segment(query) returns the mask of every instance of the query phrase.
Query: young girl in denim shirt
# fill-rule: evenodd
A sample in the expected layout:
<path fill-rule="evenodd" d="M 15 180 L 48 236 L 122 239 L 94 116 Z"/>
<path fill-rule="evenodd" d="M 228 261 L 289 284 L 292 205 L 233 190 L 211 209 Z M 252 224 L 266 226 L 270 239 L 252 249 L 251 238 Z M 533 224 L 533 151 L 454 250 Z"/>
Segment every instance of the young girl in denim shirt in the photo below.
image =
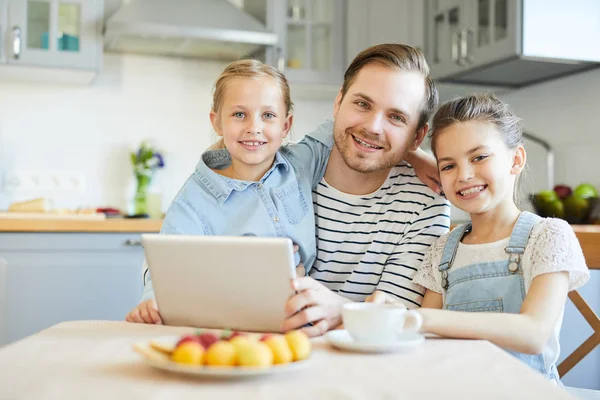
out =
<path fill-rule="evenodd" d="M 563 220 L 538 216 L 518 209 L 514 199 L 516 179 L 525 167 L 526 158 L 520 121 L 507 106 L 492 94 L 476 94 L 445 103 L 434 116 L 431 137 L 431 146 L 438 163 L 442 188 L 447 198 L 453 205 L 470 214 L 470 222 L 443 236 L 431 247 L 413 281 L 427 289 L 420 311 L 423 318 L 423 331 L 447 337 L 488 340 L 503 348 L 551 380 L 560 383 L 555 364 L 559 356 L 559 336 L 567 293 L 583 285 L 590 277 L 580 245 L 570 225 Z M 388 299 L 381 293 L 375 293 L 369 301 L 382 302 Z"/>
<path fill-rule="evenodd" d="M 293 120 L 289 86 L 285 76 L 272 67 L 255 60 L 239 60 L 227 66 L 216 82 L 210 118 L 214 130 L 222 139 L 204 153 L 195 169 L 169 207 L 160 234 L 289 237 L 298 248 L 296 258 L 308 271 L 316 256 L 315 226 L 311 192 L 324 174 L 330 148 L 310 137 L 297 144 L 281 147 L 290 130 Z M 145 286 L 141 303 L 128 314 L 126 319 L 131 322 L 162 323 L 156 305 L 150 274 L 146 268 L 144 276 Z"/>

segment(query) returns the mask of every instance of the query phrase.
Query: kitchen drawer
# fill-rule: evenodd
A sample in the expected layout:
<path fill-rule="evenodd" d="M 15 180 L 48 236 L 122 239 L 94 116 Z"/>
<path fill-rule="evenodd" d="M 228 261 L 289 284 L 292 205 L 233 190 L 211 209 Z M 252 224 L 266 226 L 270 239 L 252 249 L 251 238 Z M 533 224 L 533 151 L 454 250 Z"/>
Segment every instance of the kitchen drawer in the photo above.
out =
<path fill-rule="evenodd" d="M 10 251 L 61 251 L 65 250 L 84 251 L 114 250 L 133 251 L 141 248 L 141 233 L 43 233 L 25 232 L 23 233 L 0 233 L 0 253 Z"/>

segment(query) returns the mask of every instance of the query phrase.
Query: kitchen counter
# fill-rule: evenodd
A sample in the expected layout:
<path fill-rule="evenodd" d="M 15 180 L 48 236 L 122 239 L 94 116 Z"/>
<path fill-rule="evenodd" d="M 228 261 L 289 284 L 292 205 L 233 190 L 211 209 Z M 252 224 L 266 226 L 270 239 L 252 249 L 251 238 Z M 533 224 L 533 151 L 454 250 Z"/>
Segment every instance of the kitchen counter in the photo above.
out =
<path fill-rule="evenodd" d="M 132 219 L 112 218 L 114 219 L 96 220 L 81 220 L 71 219 L 67 220 L 55 219 L 14 219 L 0 220 L 0 232 L 78 232 L 87 233 L 96 232 L 119 233 L 127 232 L 148 233 L 155 233 L 159 232 L 162 225 L 162 219 Z"/>
<path fill-rule="evenodd" d="M 97 232 L 128 232 L 151 233 L 159 232 L 162 225 L 162 219 L 114 219 L 98 220 L 94 221 L 90 220 L 58 220 L 46 219 L 42 220 L 28 219 L 19 220 L 17 219 L 0 220 L 0 232 L 80 232 L 84 233 Z M 584 252 L 589 269 L 600 269 L 600 225 L 572 225 L 580 242 Z"/>

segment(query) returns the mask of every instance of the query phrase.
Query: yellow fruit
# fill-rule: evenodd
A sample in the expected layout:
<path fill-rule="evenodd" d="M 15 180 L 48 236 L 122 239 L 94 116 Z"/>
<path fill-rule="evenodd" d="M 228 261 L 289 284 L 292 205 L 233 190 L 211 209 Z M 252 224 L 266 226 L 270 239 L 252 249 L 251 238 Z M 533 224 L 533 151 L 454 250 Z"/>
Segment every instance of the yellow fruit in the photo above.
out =
<path fill-rule="evenodd" d="M 191 342 L 185 342 L 175 348 L 171 355 L 171 360 L 178 363 L 185 364 L 196 365 L 200 365 L 203 363 L 204 355 L 204 349 L 199 343 Z"/>
<path fill-rule="evenodd" d="M 248 346 L 242 346 L 238 355 L 238 361 L 240 366 L 255 367 L 270 367 L 273 363 L 273 354 L 270 349 L 269 346 L 261 342 L 249 341 Z"/>
<path fill-rule="evenodd" d="M 230 342 L 234 347 L 236 351 L 236 355 L 237 353 L 239 355 L 242 350 L 242 348 L 250 344 L 252 342 L 251 341 L 248 337 L 244 336 L 238 336 L 234 338 L 229 340 L 229 344 Z"/>
<path fill-rule="evenodd" d="M 235 365 L 236 361 L 236 350 L 233 344 L 232 344 L 227 341 L 221 340 L 211 345 L 208 349 L 206 353 L 206 364 L 212 366 L 231 366 Z"/>
<path fill-rule="evenodd" d="M 293 354 L 291 350 L 285 337 L 281 335 L 274 335 L 269 337 L 263 341 L 269 347 L 273 354 L 274 358 L 274 364 L 284 364 L 289 363 L 293 361 Z"/>
<path fill-rule="evenodd" d="M 310 355 L 311 349 L 311 344 L 310 340 L 307 335 L 303 332 L 298 330 L 294 330 L 286 333 L 285 338 L 293 354 L 293 360 L 297 361 L 305 359 Z"/>

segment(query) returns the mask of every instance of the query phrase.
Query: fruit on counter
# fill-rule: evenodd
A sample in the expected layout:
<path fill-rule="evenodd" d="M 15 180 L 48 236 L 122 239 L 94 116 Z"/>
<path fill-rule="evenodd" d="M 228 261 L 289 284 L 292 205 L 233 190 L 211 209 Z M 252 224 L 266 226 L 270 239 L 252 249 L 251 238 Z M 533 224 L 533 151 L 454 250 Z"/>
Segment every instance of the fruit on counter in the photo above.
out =
<path fill-rule="evenodd" d="M 560 184 L 555 186 L 553 190 L 557 195 L 560 200 L 563 200 L 572 194 L 572 190 L 569 186 Z"/>
<path fill-rule="evenodd" d="M 241 352 L 238 355 L 238 362 L 240 366 L 247 367 L 268 367 L 273 364 L 274 356 L 268 345 L 263 342 L 259 342 L 249 341 L 248 345 L 241 348 Z"/>
<path fill-rule="evenodd" d="M 233 344 L 226 340 L 221 340 L 214 343 L 210 346 L 206 352 L 205 360 L 207 365 L 214 366 L 233 366 L 236 364 L 237 360 L 236 348 Z"/>
<path fill-rule="evenodd" d="M 177 346 L 173 351 L 170 357 L 172 361 L 183 364 L 195 365 L 199 365 L 203 364 L 204 356 L 205 351 L 202 345 L 196 342 L 191 341 L 187 341 Z"/>
<path fill-rule="evenodd" d="M 293 354 L 291 349 L 286 339 L 283 335 L 272 335 L 263 341 L 270 349 L 273 354 L 274 358 L 273 360 L 274 364 L 284 364 L 289 363 L 293 361 Z"/>
<path fill-rule="evenodd" d="M 598 192 L 594 186 L 590 184 L 585 183 L 578 186 L 577 186 L 573 192 L 573 195 L 579 197 L 586 199 L 592 198 L 599 197 L 599 193 Z"/>
<path fill-rule="evenodd" d="M 589 217 L 592 200 L 598 198 L 598 191 L 594 186 L 588 183 L 582 183 L 573 190 L 568 185 L 556 185 L 553 190 L 547 190 L 536 193 L 533 197 L 533 203 L 538 214 L 544 217 L 553 217 L 565 219 L 570 223 L 578 224 L 590 222 Z"/>
<path fill-rule="evenodd" d="M 297 361 L 305 359 L 310 355 L 311 349 L 311 344 L 310 340 L 307 335 L 303 332 L 299 330 L 288 331 L 284 336 L 293 354 L 293 360 Z"/>
<path fill-rule="evenodd" d="M 590 208 L 588 199 L 578 196 L 575 193 L 564 200 L 564 206 L 566 218 L 568 222 L 577 224 L 578 223 L 585 223 L 588 215 L 589 215 Z"/>

